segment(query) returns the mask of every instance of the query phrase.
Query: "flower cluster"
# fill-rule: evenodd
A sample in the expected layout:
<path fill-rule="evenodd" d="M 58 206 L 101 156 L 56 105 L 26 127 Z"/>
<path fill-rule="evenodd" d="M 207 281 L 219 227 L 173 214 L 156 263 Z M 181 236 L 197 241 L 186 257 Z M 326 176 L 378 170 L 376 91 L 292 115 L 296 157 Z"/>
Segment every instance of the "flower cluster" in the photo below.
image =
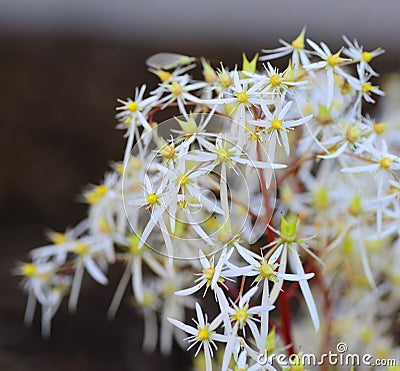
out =
<path fill-rule="evenodd" d="M 400 195 L 398 143 L 399 122 L 377 121 L 364 113 L 364 105 L 385 94 L 372 82 L 378 75 L 369 63 L 384 50 L 365 51 L 357 42 L 344 38 L 345 46 L 333 53 L 326 44 L 305 39 L 305 27 L 291 43 L 281 40 L 282 46 L 248 60 L 244 54 L 242 66 L 214 68 L 206 59 L 201 59 L 202 79 L 188 74 L 196 68 L 196 58 L 166 53 L 157 54 L 147 61 L 149 68 L 160 80 L 157 88 L 148 91 L 145 85 L 136 89 L 133 97 L 118 101 L 117 128 L 126 131 L 127 144 L 123 162 L 116 164 L 101 184 L 89 187 L 82 196 L 89 205 L 87 218 L 69 231 L 49 233 L 51 244 L 31 250 L 32 261 L 18 265 L 28 297 L 25 320 L 32 322 L 37 302 L 41 305 L 43 335 L 49 335 L 51 321 L 65 296 L 71 310 L 76 310 L 85 272 L 101 285 L 108 285 L 107 270 L 111 264 L 122 263 L 124 268 L 108 312 L 110 318 L 115 315 L 128 287 L 145 321 L 144 348 L 152 351 L 158 344 L 162 353 L 169 354 L 174 340 L 182 346 L 195 349 L 196 367 L 210 371 L 213 367 L 224 370 L 271 370 L 283 367 L 278 364 L 258 364 L 259 354 L 271 353 L 295 353 L 297 348 L 326 351 L 337 340 L 344 340 L 355 349 L 368 350 L 376 356 L 388 356 L 398 352 L 391 330 L 394 315 L 398 310 L 399 275 L 396 263 L 400 252 Z M 307 309 L 309 316 L 294 315 L 290 302 L 301 294 L 298 312 Z M 280 70 L 269 61 L 288 56 L 287 68 Z M 170 119 L 161 123 L 155 121 L 161 111 L 171 112 Z M 187 323 L 187 313 L 196 310 L 194 324 Z M 310 323 L 318 335 L 309 331 Z"/>

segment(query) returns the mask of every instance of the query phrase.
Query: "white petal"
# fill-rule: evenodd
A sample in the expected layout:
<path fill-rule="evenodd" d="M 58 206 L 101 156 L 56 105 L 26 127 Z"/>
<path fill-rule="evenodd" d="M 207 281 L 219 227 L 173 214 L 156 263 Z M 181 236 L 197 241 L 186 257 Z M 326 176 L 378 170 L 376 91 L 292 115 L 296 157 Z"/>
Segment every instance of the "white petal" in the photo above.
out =
<path fill-rule="evenodd" d="M 109 282 L 107 278 L 94 261 L 91 256 L 88 256 L 84 258 L 84 263 L 87 270 L 94 280 L 103 285 L 105 285 Z"/>

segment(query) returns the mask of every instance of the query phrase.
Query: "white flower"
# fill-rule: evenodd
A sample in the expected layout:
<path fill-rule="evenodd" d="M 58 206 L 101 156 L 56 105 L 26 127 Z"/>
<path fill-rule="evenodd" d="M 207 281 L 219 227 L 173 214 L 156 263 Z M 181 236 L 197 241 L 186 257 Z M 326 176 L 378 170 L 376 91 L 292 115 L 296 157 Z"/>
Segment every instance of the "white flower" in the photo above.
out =
<path fill-rule="evenodd" d="M 248 338 L 245 331 L 246 326 L 248 326 L 257 345 L 261 350 L 262 348 L 261 339 L 263 335 L 267 336 L 267 334 L 261 335 L 257 324 L 260 320 L 254 316 L 262 316 L 262 314 L 275 308 L 271 305 L 262 305 L 249 307 L 249 302 L 259 288 L 256 286 L 251 289 L 239 299 L 238 306 L 231 299 L 232 306 L 228 307 L 226 315 L 229 315 L 230 319 L 234 323 L 233 327 L 228 334 L 229 336 L 224 355 L 222 370 L 226 370 L 234 350 L 235 341 L 237 337 L 238 330 L 241 329 L 243 332 L 244 338 Z"/>
<path fill-rule="evenodd" d="M 343 53 L 354 60 L 358 62 L 361 68 L 362 72 L 366 72 L 374 76 L 378 76 L 378 73 L 375 72 L 369 64 L 373 58 L 382 54 L 385 52 L 382 48 L 378 48 L 372 51 L 368 52 L 369 51 L 364 51 L 364 47 L 359 45 L 358 41 L 355 38 L 352 43 L 346 36 L 343 36 L 343 40 L 347 43 L 348 47 L 344 49 Z"/>
<path fill-rule="evenodd" d="M 304 66 L 305 69 L 310 71 L 318 69 L 326 69 L 327 77 L 327 84 L 326 107 L 330 107 L 332 105 L 334 93 L 334 84 L 335 86 L 334 75 L 335 73 L 344 76 L 344 71 L 340 67 L 344 63 L 352 60 L 340 58 L 340 54 L 342 50 L 341 48 L 337 53 L 333 54 L 332 53 L 326 44 L 322 42 L 320 43 L 321 47 L 311 40 L 308 39 L 307 41 L 310 45 L 316 52 L 316 53 L 323 61 L 318 62 L 309 64 Z"/>
<path fill-rule="evenodd" d="M 185 324 L 175 319 L 169 318 L 168 319 L 173 325 L 190 334 L 189 338 L 186 338 L 189 343 L 193 343 L 189 346 L 188 350 L 190 349 L 199 343 L 198 349 L 196 351 L 195 355 L 196 357 L 203 347 L 205 357 L 206 371 L 212 371 L 212 358 L 214 354 L 213 348 L 218 349 L 214 341 L 222 342 L 226 342 L 228 338 L 226 335 L 219 334 L 214 331 L 218 328 L 222 321 L 222 314 L 218 315 L 211 323 L 207 323 L 207 314 L 204 318 L 201 306 L 197 303 L 196 304 L 197 321 L 193 319 L 196 324 L 196 328 Z"/>
<path fill-rule="evenodd" d="M 192 82 L 189 75 L 185 75 L 177 77 L 171 81 L 167 81 L 160 86 L 163 93 L 167 93 L 163 98 L 159 99 L 158 103 L 160 104 L 164 103 L 161 109 L 165 108 L 172 103 L 176 101 L 178 105 L 181 114 L 186 118 L 189 118 L 185 107 L 187 102 L 202 104 L 202 101 L 197 97 L 190 92 L 204 88 L 208 85 L 203 82 Z"/>
<path fill-rule="evenodd" d="M 228 254 L 224 253 L 218 261 L 217 265 L 215 265 L 215 255 L 212 256 L 211 260 L 207 259 L 202 250 L 199 250 L 199 258 L 202 268 L 202 272 L 199 278 L 194 282 L 198 282 L 195 286 L 182 290 L 175 292 L 176 295 L 181 296 L 191 295 L 199 290 L 206 285 L 206 289 L 203 296 L 205 295 L 209 287 L 213 290 L 215 290 L 218 283 L 224 283 L 228 276 L 225 276 L 223 270 L 225 263 L 230 257 L 232 254 L 233 250 L 230 250 Z"/>
<path fill-rule="evenodd" d="M 295 71 L 295 75 L 297 75 L 301 61 L 302 66 L 307 65 L 311 62 L 308 57 L 309 51 L 305 50 L 304 39 L 306 28 L 304 26 L 301 32 L 296 39 L 294 39 L 290 44 L 280 38 L 279 42 L 284 45 L 283 47 L 270 50 L 266 49 L 261 50 L 268 55 L 259 57 L 260 61 L 269 60 L 292 54 L 293 65 Z"/>
<path fill-rule="evenodd" d="M 261 104 L 262 111 L 265 116 L 265 119 L 257 120 L 250 120 L 249 123 L 253 125 L 265 128 L 268 135 L 268 154 L 270 161 L 274 162 L 276 142 L 283 146 L 287 155 L 290 155 L 290 150 L 289 141 L 287 133 L 290 130 L 305 123 L 311 119 L 312 115 L 307 116 L 296 120 L 288 120 L 284 118 L 288 113 L 292 105 L 292 101 L 288 101 L 282 108 L 280 104 L 275 106 L 275 110 L 273 115 L 265 104 Z"/>
<path fill-rule="evenodd" d="M 128 161 L 131 150 L 132 150 L 134 138 L 141 139 L 137 128 L 142 125 L 147 130 L 152 130 L 147 118 L 147 115 L 153 106 L 157 104 L 158 96 L 151 96 L 143 100 L 146 85 L 142 85 L 141 89 L 137 88 L 135 90 L 135 99 L 127 98 L 126 101 L 119 99 L 117 101 L 123 105 L 116 108 L 121 112 L 116 115 L 116 118 L 122 122 L 117 128 L 127 128 L 127 132 L 128 140 L 124 157 L 124 162 Z"/>

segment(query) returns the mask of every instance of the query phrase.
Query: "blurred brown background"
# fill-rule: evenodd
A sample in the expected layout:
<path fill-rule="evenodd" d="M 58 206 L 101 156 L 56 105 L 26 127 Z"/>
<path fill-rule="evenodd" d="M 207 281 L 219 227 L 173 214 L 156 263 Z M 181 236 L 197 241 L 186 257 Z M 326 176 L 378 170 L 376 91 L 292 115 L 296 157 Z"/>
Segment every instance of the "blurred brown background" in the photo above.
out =
<path fill-rule="evenodd" d="M 171 358 L 165 359 L 158 354 L 146 355 L 141 352 L 142 322 L 126 299 L 114 323 L 107 322 L 105 315 L 119 275 L 118 268 L 111 271 L 114 284 L 104 288 L 86 279 L 77 314 L 69 315 L 63 305 L 53 323 L 53 333 L 50 340 L 41 340 L 39 318 L 32 329 L 23 328 L 25 297 L 18 286 L 20 280 L 10 274 L 17 260 L 26 260 L 28 250 L 45 242 L 43 231 L 49 227 L 60 230 L 73 225 L 85 216 L 85 206 L 75 201 L 86 183 L 98 183 L 111 160 L 121 160 L 125 142 L 121 132 L 116 130 L 114 117 L 117 97 L 124 98 L 131 95 L 134 87 L 147 81 L 153 87 L 158 81 L 146 71 L 144 60 L 157 51 L 168 51 L 207 56 L 217 63 L 221 60 L 228 64 L 240 63 L 242 50 L 251 55 L 262 48 L 278 47 L 277 39 L 281 37 L 291 41 L 306 23 L 308 35 L 316 41 L 324 40 L 335 48 L 341 46 L 341 34 L 357 38 L 369 50 L 382 45 L 388 52 L 374 63 L 379 71 L 398 71 L 400 47 L 396 39 L 400 30 L 397 18 L 399 5 L 397 1 L 381 1 L 375 4 L 359 0 L 350 3 L 342 0 L 321 5 L 318 1 L 280 1 L 278 5 L 269 1 L 223 1 L 183 2 L 179 1 L 150 3 L 122 0 L 111 2 L 102 1 L 2 0 L 0 4 L 0 295 L 0 370 L 156 370 L 161 369 L 187 370 L 188 356 L 178 349 Z"/>

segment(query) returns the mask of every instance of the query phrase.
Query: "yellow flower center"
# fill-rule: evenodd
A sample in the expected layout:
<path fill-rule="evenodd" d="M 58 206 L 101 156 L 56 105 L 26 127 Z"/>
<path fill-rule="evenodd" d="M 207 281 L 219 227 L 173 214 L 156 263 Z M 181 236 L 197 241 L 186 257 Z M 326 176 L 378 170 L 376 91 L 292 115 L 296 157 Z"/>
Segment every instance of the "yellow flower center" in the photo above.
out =
<path fill-rule="evenodd" d="M 189 181 L 189 179 L 187 175 L 186 174 L 182 174 L 178 177 L 177 182 L 180 186 L 186 186 Z"/>
<path fill-rule="evenodd" d="M 89 246 L 86 244 L 81 242 L 77 242 L 73 250 L 77 255 L 85 255 L 87 254 L 89 250 Z"/>
<path fill-rule="evenodd" d="M 336 53 L 332 55 L 331 55 L 327 58 L 327 62 L 329 66 L 333 67 L 337 66 L 340 62 L 341 61 L 340 54 L 343 48 Z"/>
<path fill-rule="evenodd" d="M 32 263 L 26 263 L 21 267 L 21 271 L 24 276 L 28 277 L 32 277 L 36 275 L 37 271 L 36 266 Z"/>
<path fill-rule="evenodd" d="M 123 123 L 125 126 L 129 126 L 131 124 L 132 118 L 133 117 L 128 117 Z"/>
<path fill-rule="evenodd" d="M 274 119 L 271 124 L 272 128 L 276 130 L 280 130 L 282 127 L 282 121 L 277 119 Z"/>
<path fill-rule="evenodd" d="M 98 223 L 98 227 L 101 232 L 107 234 L 109 234 L 111 231 L 111 227 L 107 219 L 105 218 L 101 218 Z"/>
<path fill-rule="evenodd" d="M 65 233 L 54 232 L 50 234 L 50 238 L 53 243 L 56 244 L 62 244 L 66 242 L 66 237 Z"/>
<path fill-rule="evenodd" d="M 85 198 L 88 203 L 92 205 L 97 203 L 105 196 L 108 191 L 109 190 L 107 186 L 103 185 L 98 185 L 100 186 L 96 186 L 93 190 L 89 191 L 85 194 Z"/>
<path fill-rule="evenodd" d="M 249 316 L 246 310 L 244 309 L 238 309 L 235 314 L 235 319 L 243 326 L 246 322 L 246 321 Z"/>
<path fill-rule="evenodd" d="M 167 71 L 160 70 L 156 72 L 157 75 L 161 81 L 161 82 L 165 82 L 166 81 L 171 77 L 171 73 Z"/>
<path fill-rule="evenodd" d="M 164 158 L 169 159 L 173 158 L 175 151 L 174 146 L 166 145 L 161 149 L 161 153 Z"/>
<path fill-rule="evenodd" d="M 237 101 L 240 103 L 247 103 L 248 99 L 248 97 L 246 93 L 246 92 L 243 91 L 243 92 L 238 93 L 236 97 L 237 97 Z"/>
<path fill-rule="evenodd" d="M 362 59 L 367 63 L 368 63 L 372 60 L 374 56 L 373 53 L 364 51 L 363 53 L 362 51 Z"/>
<path fill-rule="evenodd" d="M 215 268 L 214 267 L 211 267 L 203 269 L 203 274 L 204 278 L 208 279 L 206 280 L 210 282 L 211 282 L 213 278 L 215 272 Z"/>
<path fill-rule="evenodd" d="M 183 89 L 183 88 L 180 84 L 175 81 L 173 81 L 170 86 L 169 89 L 172 94 L 176 96 L 178 96 L 182 93 Z"/>
<path fill-rule="evenodd" d="M 148 195 L 146 199 L 147 203 L 151 205 L 152 206 L 157 203 L 158 199 L 158 196 L 154 193 L 152 193 Z"/>
<path fill-rule="evenodd" d="M 362 83 L 361 86 L 363 92 L 369 92 L 373 90 L 374 90 L 374 86 L 373 86 L 369 83 Z"/>
<path fill-rule="evenodd" d="M 126 108 L 131 112 L 136 112 L 138 110 L 139 106 L 136 102 L 131 101 L 131 102 L 126 103 Z"/>
<path fill-rule="evenodd" d="M 382 122 L 380 123 L 375 123 L 374 126 L 374 131 L 378 134 L 382 134 L 386 129 L 386 123 Z"/>
<path fill-rule="evenodd" d="M 381 164 L 382 168 L 387 169 L 390 167 L 393 161 L 392 159 L 386 157 L 381 160 Z"/>
<path fill-rule="evenodd" d="M 268 262 L 263 262 L 263 264 L 259 267 L 259 271 L 261 276 L 268 279 L 274 275 L 274 270 L 273 266 L 267 263 Z"/>
<path fill-rule="evenodd" d="M 294 40 L 293 40 L 291 44 L 292 44 L 293 48 L 298 49 L 296 50 L 304 49 L 304 34 L 302 33 Z"/>
<path fill-rule="evenodd" d="M 217 151 L 217 157 L 220 162 L 225 162 L 229 160 L 230 156 L 228 149 L 224 148 L 219 148 Z"/>
<path fill-rule="evenodd" d="M 351 127 L 347 128 L 346 133 L 347 140 L 352 143 L 356 142 L 361 134 L 361 130 L 356 126 Z"/>
<path fill-rule="evenodd" d="M 206 328 L 199 328 L 198 330 L 198 334 L 197 339 L 200 341 L 208 341 L 210 336 L 210 333 L 208 329 L 208 326 L 204 327 Z"/>
<path fill-rule="evenodd" d="M 279 74 L 275 74 L 270 77 L 270 83 L 275 87 L 280 86 L 282 82 L 282 79 L 280 75 Z"/>

